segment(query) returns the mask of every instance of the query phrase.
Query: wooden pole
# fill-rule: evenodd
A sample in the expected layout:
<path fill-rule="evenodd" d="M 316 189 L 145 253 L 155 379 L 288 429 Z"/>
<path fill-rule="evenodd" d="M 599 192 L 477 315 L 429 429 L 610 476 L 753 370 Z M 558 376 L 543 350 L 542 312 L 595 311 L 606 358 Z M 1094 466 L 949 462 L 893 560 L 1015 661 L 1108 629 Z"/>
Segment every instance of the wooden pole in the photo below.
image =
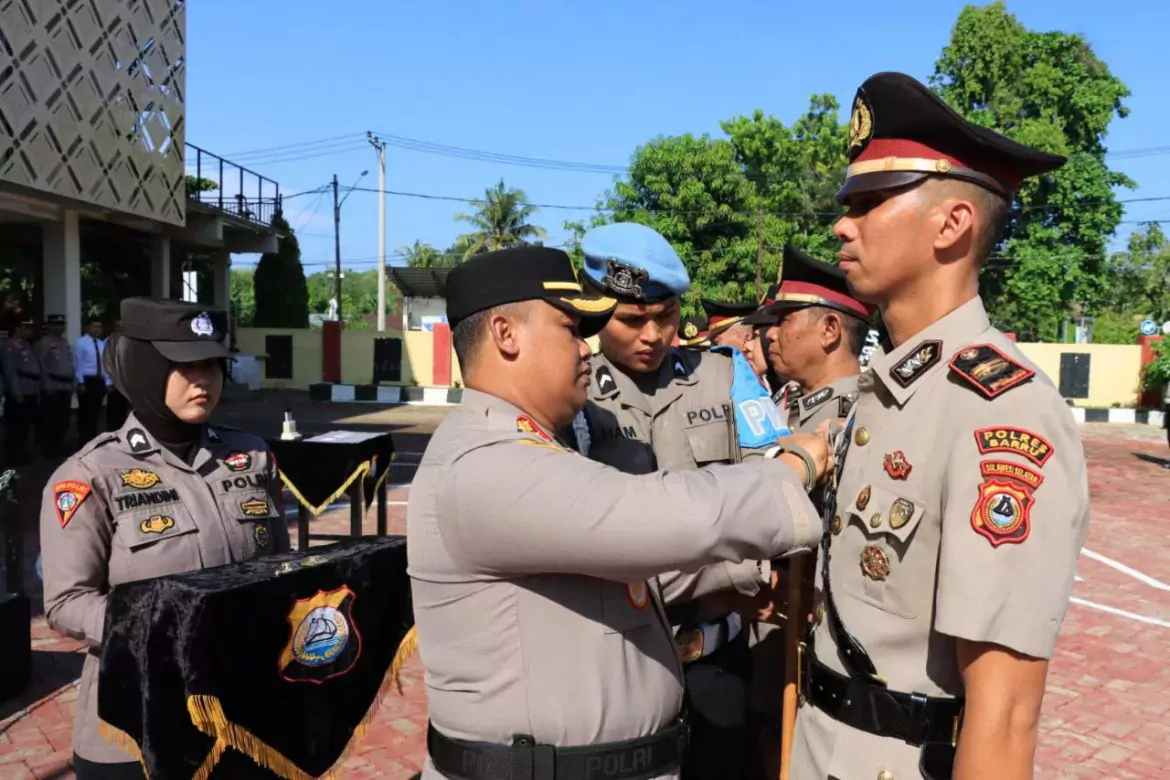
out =
<path fill-rule="evenodd" d="M 789 772 L 795 729 L 799 692 L 799 645 L 805 626 L 806 618 L 802 595 L 806 554 L 788 559 L 787 603 L 785 629 L 785 668 L 782 704 L 782 730 L 779 780 L 790 780 Z"/>

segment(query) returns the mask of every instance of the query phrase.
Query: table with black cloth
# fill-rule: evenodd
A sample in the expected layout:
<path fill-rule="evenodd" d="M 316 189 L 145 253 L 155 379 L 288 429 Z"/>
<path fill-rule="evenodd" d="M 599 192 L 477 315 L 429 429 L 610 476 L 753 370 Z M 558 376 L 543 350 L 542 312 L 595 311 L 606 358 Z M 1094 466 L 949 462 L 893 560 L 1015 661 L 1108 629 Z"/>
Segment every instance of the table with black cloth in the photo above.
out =
<path fill-rule="evenodd" d="M 338 430 L 297 440 L 268 439 L 268 443 L 276 459 L 283 483 L 298 501 L 298 550 L 308 550 L 310 539 L 335 540 L 361 536 L 364 508 L 377 496 L 377 535 L 385 535 L 387 531 L 386 500 L 386 482 L 392 465 L 394 446 L 391 433 L 369 433 Z M 350 531 L 349 535 L 329 534 L 309 534 L 309 520 L 325 511 L 341 494 L 348 494 L 350 502 Z"/>
<path fill-rule="evenodd" d="M 382 696 L 391 691 L 401 665 L 416 650 L 404 535 L 349 539 L 305 552 L 289 551 L 213 568 L 114 586 L 108 598 L 98 684 L 98 712 L 104 737 L 138 757 L 152 780 L 306 780 L 340 768 L 345 756 L 357 745 Z"/>

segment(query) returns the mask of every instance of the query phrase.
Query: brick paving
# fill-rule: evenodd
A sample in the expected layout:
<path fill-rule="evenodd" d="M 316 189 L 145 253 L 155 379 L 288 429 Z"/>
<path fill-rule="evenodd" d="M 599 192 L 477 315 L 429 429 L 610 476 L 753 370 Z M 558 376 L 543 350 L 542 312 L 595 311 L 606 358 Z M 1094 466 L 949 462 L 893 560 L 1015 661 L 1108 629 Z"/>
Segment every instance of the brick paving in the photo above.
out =
<path fill-rule="evenodd" d="M 1100 778 L 1121 780 L 1164 777 L 1170 762 L 1170 641 L 1170 551 L 1162 525 L 1170 505 L 1170 452 L 1163 431 L 1145 426 L 1084 425 L 1093 503 L 1093 518 L 1068 613 L 1050 671 L 1036 762 L 1038 778 Z M 76 692 L 69 673 L 81 667 L 76 643 L 57 636 L 38 617 L 33 625 L 36 666 L 35 694 L 22 712 L 0 709 L 0 780 L 73 779 L 69 765 L 71 723 Z M 421 670 L 416 657 L 403 672 L 403 696 L 392 691 L 376 714 L 374 723 L 344 766 L 346 778 L 406 780 L 417 775 L 425 758 L 426 703 Z M 348 528 L 348 506 L 335 507 L 313 523 L 314 532 L 345 532 Z M 405 505 L 387 508 L 391 533 L 405 532 Z M 407 463 L 396 466 L 390 482 L 409 483 L 413 468 Z M 389 501 L 407 501 L 408 488 L 392 488 Z M 373 508 L 367 514 L 365 532 L 374 532 Z M 1135 571 L 1121 570 L 1110 561 Z"/>

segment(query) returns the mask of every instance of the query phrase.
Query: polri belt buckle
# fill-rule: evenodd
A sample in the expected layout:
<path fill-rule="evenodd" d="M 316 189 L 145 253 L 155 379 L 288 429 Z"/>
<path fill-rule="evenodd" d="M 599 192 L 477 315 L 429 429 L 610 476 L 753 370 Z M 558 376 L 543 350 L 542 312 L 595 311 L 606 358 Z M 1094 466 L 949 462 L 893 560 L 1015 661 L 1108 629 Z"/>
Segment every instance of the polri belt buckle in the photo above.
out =
<path fill-rule="evenodd" d="M 699 629 L 690 629 L 679 632 L 675 639 L 676 648 L 681 663 L 690 663 L 702 657 L 704 641 L 703 632 Z"/>

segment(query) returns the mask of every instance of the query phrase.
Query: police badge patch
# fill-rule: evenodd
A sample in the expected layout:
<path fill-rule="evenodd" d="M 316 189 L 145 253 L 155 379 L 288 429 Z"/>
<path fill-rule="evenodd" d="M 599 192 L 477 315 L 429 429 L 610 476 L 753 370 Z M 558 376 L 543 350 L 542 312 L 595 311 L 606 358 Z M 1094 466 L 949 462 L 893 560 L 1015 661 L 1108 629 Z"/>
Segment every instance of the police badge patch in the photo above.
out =
<path fill-rule="evenodd" d="M 225 466 L 231 471 L 236 472 L 241 472 L 250 469 L 252 465 L 252 459 L 249 454 L 241 452 L 233 452 L 223 461 Z"/>
<path fill-rule="evenodd" d="M 214 322 L 206 312 L 201 312 L 191 320 L 191 328 L 192 332 L 201 337 L 209 337 L 214 336 L 215 332 Z"/>
<path fill-rule="evenodd" d="M 971 515 L 972 528 L 988 540 L 993 547 L 1011 543 L 1018 544 L 1026 540 L 1030 532 L 1030 511 L 1034 500 L 1031 489 L 1024 484 L 989 476 L 979 487 L 979 497 Z"/>
<path fill-rule="evenodd" d="M 88 484 L 72 480 L 58 482 L 53 488 L 54 498 L 54 505 L 57 512 L 60 525 L 63 529 L 67 525 L 80 506 L 92 492 L 92 487 Z"/>
<path fill-rule="evenodd" d="M 356 663 L 361 653 L 361 636 L 352 618 L 352 607 L 355 595 L 349 587 L 344 586 L 330 591 L 318 591 L 313 597 L 297 600 L 287 616 L 291 634 L 279 658 L 280 677 L 290 682 L 305 682 L 321 684 L 329 679 L 346 674 Z"/>
<path fill-rule="evenodd" d="M 120 473 L 121 480 L 124 485 L 139 490 L 145 490 L 155 486 L 160 482 L 160 478 L 158 474 L 154 472 L 138 468 Z"/>

